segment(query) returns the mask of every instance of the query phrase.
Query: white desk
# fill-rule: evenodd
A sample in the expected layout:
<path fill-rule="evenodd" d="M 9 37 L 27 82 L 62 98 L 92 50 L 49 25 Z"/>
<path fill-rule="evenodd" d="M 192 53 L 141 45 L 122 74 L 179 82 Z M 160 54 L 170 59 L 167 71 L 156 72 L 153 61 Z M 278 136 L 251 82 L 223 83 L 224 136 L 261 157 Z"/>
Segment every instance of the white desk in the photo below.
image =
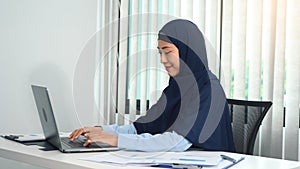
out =
<path fill-rule="evenodd" d="M 75 169 L 79 169 L 111 168 L 115 169 L 120 168 L 124 169 L 125 167 L 104 164 L 80 160 L 80 158 L 92 156 L 98 153 L 108 153 L 106 152 L 84 153 L 72 153 L 65 154 L 58 151 L 43 151 L 39 150 L 37 146 L 28 146 L 12 141 L 4 139 L 0 137 L 0 157 L 22 162 L 33 165 L 47 168 L 68 169 L 70 168 Z M 232 167 L 232 168 L 245 169 L 259 169 L 274 168 L 279 169 L 296 168 L 300 167 L 300 162 L 284 160 L 269 158 L 254 156 L 244 155 L 246 156 L 245 160 L 244 160 Z M 136 167 L 130 166 L 127 168 L 134 169 L 144 169 L 148 168 L 155 169 L 152 167 Z"/>

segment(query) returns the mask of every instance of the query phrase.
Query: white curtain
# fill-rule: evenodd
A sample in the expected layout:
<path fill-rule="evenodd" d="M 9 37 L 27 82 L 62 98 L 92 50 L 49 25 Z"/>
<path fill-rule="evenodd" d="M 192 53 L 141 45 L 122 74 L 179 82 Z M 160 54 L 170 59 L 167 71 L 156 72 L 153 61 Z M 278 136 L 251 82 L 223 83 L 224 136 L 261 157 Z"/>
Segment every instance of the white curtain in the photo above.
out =
<path fill-rule="evenodd" d="M 273 106 L 265 118 L 256 142 L 255 153 L 259 155 L 295 160 L 299 159 L 299 131 L 300 59 L 300 25 L 298 19 L 300 15 L 300 1 L 296 0 L 192 0 L 156 0 L 142 1 L 138 0 L 104 1 L 98 1 L 105 6 L 99 5 L 99 21 L 108 30 L 99 37 L 99 54 L 107 56 L 100 68 L 98 93 L 100 113 L 104 118 L 100 123 L 107 124 L 115 123 L 122 124 L 128 124 L 139 116 L 145 114 L 147 109 L 156 102 L 168 81 L 167 73 L 162 69 L 159 56 L 156 48 L 157 44 L 157 31 L 168 21 L 177 18 L 189 19 L 196 23 L 207 39 L 209 59 L 209 65 L 212 71 L 219 77 L 226 94 L 228 98 L 252 100 L 269 100 L 273 102 Z M 109 53 L 102 53 L 103 49 L 110 48 Z M 116 19 L 120 20 L 115 24 L 109 24 Z M 117 46 L 114 42 L 118 41 Z"/>
<path fill-rule="evenodd" d="M 241 0 L 237 1 L 229 0 L 223 0 L 222 50 L 221 63 L 222 70 L 221 81 L 228 97 L 252 100 L 271 100 L 273 104 L 272 108 L 268 113 L 264 120 L 260 135 L 257 140 L 255 152 L 259 155 L 294 160 L 298 160 L 299 156 L 299 101 L 300 83 L 299 78 L 300 74 L 299 70 L 300 64 L 299 56 L 300 34 L 299 23 L 297 19 L 300 15 L 300 1 L 294 0 Z M 284 109 L 286 110 L 284 117 Z M 285 127 L 282 126 L 285 122 Z"/>
<path fill-rule="evenodd" d="M 157 34 L 160 28 L 167 22 L 176 18 L 182 18 L 191 20 L 196 23 L 206 36 L 209 44 L 208 53 L 212 53 L 209 62 L 211 68 L 218 76 L 219 72 L 219 57 L 215 54 L 219 53 L 220 35 L 219 37 L 220 27 L 220 1 L 190 0 L 186 1 L 176 0 L 165 1 L 157 0 L 144 1 L 134 0 L 122 0 L 120 3 L 119 42 L 118 87 L 118 99 L 117 103 L 118 117 L 117 124 L 127 124 L 133 121 L 139 116 L 145 114 L 147 109 L 156 102 L 168 82 L 168 77 L 167 73 L 162 67 L 160 63 L 160 58 L 157 51 Z"/>
<path fill-rule="evenodd" d="M 96 41 L 96 71 L 94 80 L 95 85 L 94 89 L 95 93 L 96 111 L 98 114 L 94 117 L 98 120 L 97 124 L 108 124 L 115 123 L 116 121 L 117 98 L 117 82 L 120 81 L 117 76 L 118 76 L 118 61 L 119 37 L 119 2 L 114 0 L 115 1 L 104 1 L 98 0 L 97 24 Z"/>
<path fill-rule="evenodd" d="M 285 147 L 284 158 L 287 159 L 292 159 L 299 160 L 299 148 L 298 144 L 299 140 L 299 125 L 300 89 L 300 54 L 299 56 L 300 50 L 300 24 L 299 20 L 300 14 L 300 2 L 297 0 L 287 0 L 286 13 L 286 42 L 285 46 L 286 46 L 285 52 L 286 60 L 286 107 L 285 136 L 284 138 L 285 142 L 284 149 Z"/>

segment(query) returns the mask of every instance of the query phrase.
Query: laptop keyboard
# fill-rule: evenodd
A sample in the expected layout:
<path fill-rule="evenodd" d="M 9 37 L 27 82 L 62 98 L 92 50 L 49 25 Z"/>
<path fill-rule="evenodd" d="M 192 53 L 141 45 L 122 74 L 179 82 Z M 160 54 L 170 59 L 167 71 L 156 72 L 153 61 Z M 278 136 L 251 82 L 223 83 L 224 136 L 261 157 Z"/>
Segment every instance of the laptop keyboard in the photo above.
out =
<path fill-rule="evenodd" d="M 72 141 L 67 137 L 62 137 L 61 139 L 62 145 L 63 143 L 65 147 L 66 145 L 66 148 L 94 148 L 107 147 L 111 147 L 110 145 L 102 143 L 91 143 L 89 144 L 85 147 L 83 145 L 85 141 L 85 138 L 84 137 L 80 137 L 77 139 L 73 141 Z"/>
<path fill-rule="evenodd" d="M 61 137 L 61 142 L 66 146 L 69 148 L 80 148 L 84 147 L 83 145 L 85 141 L 82 139 L 77 139 L 73 141 L 72 141 L 68 138 L 67 137 L 63 137 L 62 139 Z"/>

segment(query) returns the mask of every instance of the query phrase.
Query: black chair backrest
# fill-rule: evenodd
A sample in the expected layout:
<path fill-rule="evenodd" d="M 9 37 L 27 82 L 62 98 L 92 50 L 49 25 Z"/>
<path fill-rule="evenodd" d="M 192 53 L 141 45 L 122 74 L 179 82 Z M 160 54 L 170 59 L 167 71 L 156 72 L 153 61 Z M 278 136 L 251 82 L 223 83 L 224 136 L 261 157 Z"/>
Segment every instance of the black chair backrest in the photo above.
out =
<path fill-rule="evenodd" d="M 227 99 L 229 107 L 232 123 L 233 136 L 234 140 L 235 148 L 235 152 L 240 153 L 253 155 L 254 144 L 256 139 L 257 133 L 263 119 L 268 111 L 272 105 L 272 102 L 268 101 L 251 101 L 231 99 Z"/>

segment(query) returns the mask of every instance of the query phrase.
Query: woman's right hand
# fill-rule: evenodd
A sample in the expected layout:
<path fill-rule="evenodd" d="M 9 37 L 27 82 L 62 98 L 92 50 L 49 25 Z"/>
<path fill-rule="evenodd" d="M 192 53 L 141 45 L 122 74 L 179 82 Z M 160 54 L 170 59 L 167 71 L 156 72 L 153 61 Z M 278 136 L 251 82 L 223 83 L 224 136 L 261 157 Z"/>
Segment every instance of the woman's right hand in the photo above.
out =
<path fill-rule="evenodd" d="M 98 134 L 100 135 L 103 130 L 102 131 L 102 127 L 82 127 L 84 128 L 80 128 L 75 130 L 68 136 L 70 140 L 71 139 L 73 141 L 77 139 L 80 135 L 83 135 L 87 133 Z"/>

